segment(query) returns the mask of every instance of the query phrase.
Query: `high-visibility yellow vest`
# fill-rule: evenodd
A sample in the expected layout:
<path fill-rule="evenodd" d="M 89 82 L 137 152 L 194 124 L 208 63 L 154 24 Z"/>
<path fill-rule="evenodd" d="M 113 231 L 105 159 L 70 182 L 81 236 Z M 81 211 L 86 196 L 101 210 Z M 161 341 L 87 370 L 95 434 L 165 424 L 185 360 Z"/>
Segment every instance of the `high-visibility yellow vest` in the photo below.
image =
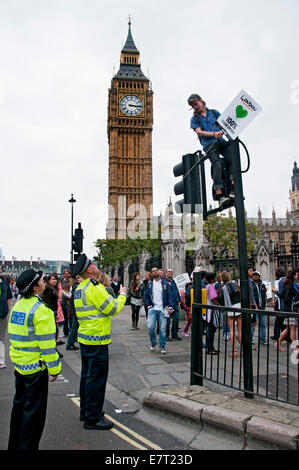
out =
<path fill-rule="evenodd" d="M 207 291 L 204 287 L 204 289 L 202 289 L 202 304 L 207 304 Z M 191 312 L 192 310 L 192 305 L 194 301 L 194 289 L 191 289 Z M 204 307 L 202 310 L 202 314 L 205 315 L 206 315 L 206 310 Z"/>
<path fill-rule="evenodd" d="M 33 374 L 48 367 L 49 375 L 56 375 L 60 373 L 61 369 L 61 363 L 56 348 L 56 327 L 54 313 L 38 296 L 32 296 L 30 299 L 22 298 L 15 304 L 10 313 L 8 327 L 8 334 L 10 342 L 10 357 L 16 371 L 23 375 Z"/>
<path fill-rule="evenodd" d="M 78 333 L 78 342 L 88 345 L 105 345 L 111 343 L 111 320 L 112 316 L 116 316 L 122 309 L 126 301 L 126 294 L 121 294 L 115 299 L 108 293 L 103 285 L 98 283 L 93 279 L 84 279 L 76 289 L 74 296 L 74 301 L 75 309 L 79 324 Z"/>

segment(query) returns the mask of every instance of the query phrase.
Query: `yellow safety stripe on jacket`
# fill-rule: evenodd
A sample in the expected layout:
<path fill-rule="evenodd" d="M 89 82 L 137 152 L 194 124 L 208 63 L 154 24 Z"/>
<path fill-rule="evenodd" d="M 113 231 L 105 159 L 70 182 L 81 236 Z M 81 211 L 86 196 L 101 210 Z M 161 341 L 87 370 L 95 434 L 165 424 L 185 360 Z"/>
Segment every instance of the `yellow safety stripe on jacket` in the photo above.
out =
<path fill-rule="evenodd" d="M 28 299 L 23 298 L 14 305 L 9 317 L 8 330 L 8 334 L 10 342 L 10 357 L 16 370 L 23 375 L 31 374 L 43 370 L 47 367 L 51 375 L 56 375 L 60 373 L 61 369 L 61 363 L 56 348 L 56 328 L 53 310 L 49 309 L 38 297 L 34 296 Z"/>
<path fill-rule="evenodd" d="M 117 315 L 122 309 L 125 304 L 126 298 L 126 294 L 120 294 L 117 299 L 113 298 L 106 290 L 102 284 L 95 285 L 91 280 L 88 279 L 81 282 L 77 288 L 74 295 L 74 304 L 79 324 L 78 335 L 78 341 L 83 344 L 92 345 L 103 345 L 111 343 L 111 317 Z"/>

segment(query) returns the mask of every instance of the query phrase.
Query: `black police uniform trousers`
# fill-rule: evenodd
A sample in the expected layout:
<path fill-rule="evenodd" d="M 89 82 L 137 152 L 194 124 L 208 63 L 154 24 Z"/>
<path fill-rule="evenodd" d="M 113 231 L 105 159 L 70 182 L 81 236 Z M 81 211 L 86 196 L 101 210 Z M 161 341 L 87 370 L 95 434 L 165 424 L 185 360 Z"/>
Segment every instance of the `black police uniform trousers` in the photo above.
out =
<path fill-rule="evenodd" d="M 82 364 L 80 386 L 80 417 L 88 426 L 96 423 L 104 416 L 103 407 L 107 380 L 108 376 L 109 366 L 108 345 L 87 345 L 80 343 Z"/>
<path fill-rule="evenodd" d="M 15 371 L 15 383 L 16 391 L 13 402 L 13 407 L 11 415 L 10 428 L 10 433 L 8 446 L 8 450 L 38 450 L 40 441 L 45 424 L 46 416 L 49 378 L 47 369 L 28 375 L 23 375 Z"/>

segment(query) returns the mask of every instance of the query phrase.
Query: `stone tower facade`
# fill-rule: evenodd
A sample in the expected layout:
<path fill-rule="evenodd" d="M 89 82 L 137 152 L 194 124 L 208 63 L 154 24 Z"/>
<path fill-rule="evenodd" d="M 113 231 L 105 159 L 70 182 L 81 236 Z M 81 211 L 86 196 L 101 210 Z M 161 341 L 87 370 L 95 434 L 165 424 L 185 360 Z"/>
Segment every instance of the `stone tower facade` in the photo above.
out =
<path fill-rule="evenodd" d="M 109 189 L 108 200 L 109 206 L 107 231 L 106 235 L 108 239 L 125 239 L 128 233 L 139 231 L 142 224 L 142 231 L 147 229 L 147 220 L 151 219 L 153 198 L 152 189 L 152 139 L 153 117 L 153 93 L 149 79 L 143 74 L 140 64 L 140 54 L 133 40 L 130 20 L 127 39 L 121 53 L 119 70 L 113 77 L 109 91 L 108 102 L 108 122 L 109 164 Z"/>
<path fill-rule="evenodd" d="M 294 218 L 299 219 L 299 170 L 297 166 L 297 163 L 295 161 L 293 170 L 293 174 L 291 178 L 291 188 L 289 192 L 289 196 L 291 209 L 291 214 Z"/>

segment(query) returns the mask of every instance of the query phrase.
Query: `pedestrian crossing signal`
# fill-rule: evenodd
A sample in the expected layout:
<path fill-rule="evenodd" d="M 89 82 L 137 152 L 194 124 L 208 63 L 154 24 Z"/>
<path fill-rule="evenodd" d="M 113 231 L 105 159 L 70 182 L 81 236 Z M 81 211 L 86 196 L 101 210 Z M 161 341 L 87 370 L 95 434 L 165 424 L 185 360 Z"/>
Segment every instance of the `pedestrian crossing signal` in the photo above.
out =
<path fill-rule="evenodd" d="M 83 230 L 81 227 L 81 223 L 78 223 L 78 228 L 75 229 L 75 233 L 73 236 L 73 251 L 75 252 L 74 256 L 74 260 L 76 260 L 82 252 L 83 250 Z"/>

